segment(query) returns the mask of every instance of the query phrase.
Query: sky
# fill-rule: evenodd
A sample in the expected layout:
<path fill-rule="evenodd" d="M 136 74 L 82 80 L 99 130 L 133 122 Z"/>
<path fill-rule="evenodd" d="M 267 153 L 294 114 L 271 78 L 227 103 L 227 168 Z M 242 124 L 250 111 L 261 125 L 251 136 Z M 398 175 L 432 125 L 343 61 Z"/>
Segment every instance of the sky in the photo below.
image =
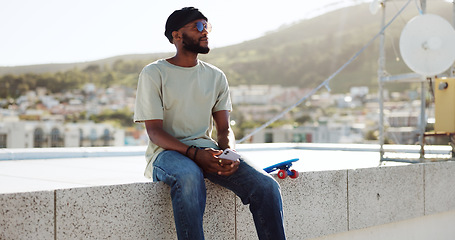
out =
<path fill-rule="evenodd" d="M 126 54 L 132 54 L 166 52 L 173 52 L 176 48 L 164 37 L 164 28 L 167 17 L 175 10 L 188 6 L 197 7 L 206 16 L 213 27 L 212 31 L 209 35 L 209 43 L 211 48 L 227 46 L 258 38 L 268 32 L 293 23 L 316 16 L 328 10 L 363 2 L 368 0 L 216 0 L 121 0 L 0 0 L 0 66 L 13 66 L 54 63 L 67 63 L 91 61 Z"/>

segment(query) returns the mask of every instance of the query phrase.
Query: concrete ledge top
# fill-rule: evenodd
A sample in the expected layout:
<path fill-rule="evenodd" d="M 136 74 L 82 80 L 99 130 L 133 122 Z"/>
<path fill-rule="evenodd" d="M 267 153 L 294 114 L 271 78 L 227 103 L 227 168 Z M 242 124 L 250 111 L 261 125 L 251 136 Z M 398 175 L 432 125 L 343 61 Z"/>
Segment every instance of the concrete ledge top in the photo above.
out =
<path fill-rule="evenodd" d="M 150 182 L 143 175 L 146 162 L 144 156 L 146 146 L 136 147 L 110 147 L 88 148 L 57 148 L 25 149 L 0 149 L 0 182 L 10 183 L 0 185 L 0 193 L 8 193 L 63 189 L 67 188 L 122 184 L 142 182 Z M 378 145 L 360 144 L 311 144 L 289 143 L 280 143 L 276 144 L 237 144 L 237 151 L 243 155 L 246 159 L 254 165 L 263 168 L 284 160 L 295 158 L 301 159 L 292 166 L 298 171 L 307 172 L 377 167 L 379 163 Z M 417 146 L 393 146 L 396 150 L 414 152 Z M 431 150 L 447 154 L 451 148 L 444 146 L 437 146 Z M 407 163 L 387 162 L 382 165 L 403 165 Z"/>

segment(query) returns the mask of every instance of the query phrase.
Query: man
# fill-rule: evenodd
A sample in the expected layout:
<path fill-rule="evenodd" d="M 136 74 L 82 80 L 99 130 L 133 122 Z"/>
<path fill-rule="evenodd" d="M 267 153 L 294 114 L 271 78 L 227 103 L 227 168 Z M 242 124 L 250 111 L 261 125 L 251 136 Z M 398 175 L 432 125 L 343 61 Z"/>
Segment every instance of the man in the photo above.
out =
<path fill-rule="evenodd" d="M 229 123 L 229 115 L 231 104 L 227 80 L 223 72 L 217 68 L 198 59 L 198 54 L 206 54 L 210 50 L 207 36 L 211 29 L 206 17 L 197 8 L 187 7 L 173 12 L 167 20 L 165 35 L 176 48 L 176 55 L 170 58 L 158 60 L 146 66 L 139 76 L 134 118 L 134 122 L 144 122 L 150 140 L 146 153 L 148 164 L 144 175 L 156 181 L 163 181 L 171 187 L 171 194 L 176 230 L 179 239 L 204 239 L 202 223 L 206 200 L 206 190 L 204 178 L 229 189 L 239 196 L 244 204 L 250 205 L 259 239 L 285 239 L 283 226 L 281 193 L 278 183 L 267 174 L 248 165 L 243 159 L 229 160 L 218 157 L 227 148 L 234 149 L 235 139 Z M 212 125 L 216 126 L 217 140 L 211 139 Z"/>

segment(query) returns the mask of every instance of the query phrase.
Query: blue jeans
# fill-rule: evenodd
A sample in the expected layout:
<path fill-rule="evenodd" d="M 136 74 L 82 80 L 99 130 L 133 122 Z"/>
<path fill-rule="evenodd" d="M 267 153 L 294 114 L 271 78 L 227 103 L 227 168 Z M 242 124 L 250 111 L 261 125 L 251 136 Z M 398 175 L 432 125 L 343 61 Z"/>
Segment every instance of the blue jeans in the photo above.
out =
<path fill-rule="evenodd" d="M 241 159 L 239 169 L 233 174 L 227 177 L 209 173 L 204 173 L 192 160 L 181 154 L 175 151 L 167 150 L 159 154 L 153 165 L 154 169 L 154 181 L 163 181 L 171 187 L 171 194 L 175 223 L 178 239 L 188 239 L 193 240 L 204 239 L 203 226 L 203 216 L 205 208 L 206 196 L 205 177 L 211 181 L 233 191 L 241 200 L 244 204 L 248 204 L 253 217 L 259 239 L 271 239 L 276 240 L 285 239 L 283 223 L 282 202 L 280 188 L 277 182 L 268 174 L 263 171 L 254 168 Z"/>

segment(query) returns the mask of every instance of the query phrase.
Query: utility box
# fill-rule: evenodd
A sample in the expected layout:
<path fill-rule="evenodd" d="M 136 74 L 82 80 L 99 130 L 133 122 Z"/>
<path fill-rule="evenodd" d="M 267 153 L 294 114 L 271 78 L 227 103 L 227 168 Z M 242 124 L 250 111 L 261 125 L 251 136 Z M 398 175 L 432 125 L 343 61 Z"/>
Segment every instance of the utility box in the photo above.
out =
<path fill-rule="evenodd" d="M 436 78 L 435 81 L 435 132 L 440 132 L 455 133 L 455 78 Z"/>

